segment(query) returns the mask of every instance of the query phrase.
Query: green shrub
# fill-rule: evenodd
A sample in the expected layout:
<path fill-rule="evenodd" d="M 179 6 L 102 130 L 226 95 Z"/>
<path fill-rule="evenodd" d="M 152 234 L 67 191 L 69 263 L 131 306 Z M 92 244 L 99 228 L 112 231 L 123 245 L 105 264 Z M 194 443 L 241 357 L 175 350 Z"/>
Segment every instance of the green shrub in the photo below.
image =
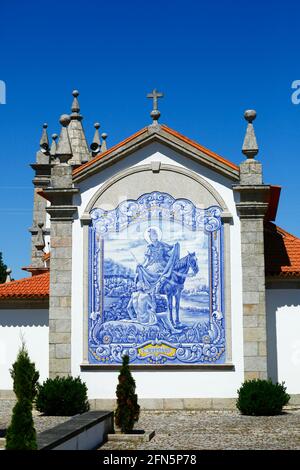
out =
<path fill-rule="evenodd" d="M 57 377 L 53 379 L 47 379 L 43 384 L 38 386 L 38 392 L 36 400 L 36 409 L 46 415 L 59 416 L 72 416 L 76 414 L 80 414 L 89 410 L 89 405 L 87 395 L 87 387 L 81 380 L 79 377 L 75 378 L 69 376 L 67 377 Z"/>
<path fill-rule="evenodd" d="M 237 407 L 242 414 L 246 415 L 265 416 L 276 415 L 281 413 L 282 409 L 289 401 L 290 397 L 286 392 L 286 388 L 283 383 L 281 384 L 277 383 L 275 384 L 270 380 L 265 380 L 256 379 L 245 381 L 238 391 Z"/>
<path fill-rule="evenodd" d="M 129 432 L 133 429 L 134 423 L 138 421 L 140 408 L 137 401 L 137 396 L 135 393 L 135 382 L 131 374 L 129 367 L 129 356 L 125 355 L 123 358 L 123 362 L 118 379 L 118 383 L 116 392 L 117 398 L 117 408 L 115 412 L 115 421 L 116 425 L 120 428 L 123 433 Z"/>
<path fill-rule="evenodd" d="M 11 375 L 13 379 L 13 388 L 17 398 L 17 402 L 13 409 L 12 419 L 6 434 L 6 450 L 37 450 L 36 433 L 32 416 L 32 404 L 37 392 L 37 383 L 39 375 L 35 368 L 35 364 L 31 363 L 24 342 L 18 354 L 16 362 L 12 365 Z"/>

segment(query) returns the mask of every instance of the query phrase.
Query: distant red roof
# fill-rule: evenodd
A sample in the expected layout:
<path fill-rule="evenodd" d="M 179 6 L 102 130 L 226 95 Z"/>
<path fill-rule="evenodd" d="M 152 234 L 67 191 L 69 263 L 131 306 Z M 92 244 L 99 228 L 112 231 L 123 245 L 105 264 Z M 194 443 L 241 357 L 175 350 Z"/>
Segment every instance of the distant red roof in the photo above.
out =
<path fill-rule="evenodd" d="M 300 277 L 300 239 L 272 223 L 268 222 L 265 226 L 265 267 L 266 275 L 271 276 L 277 276 L 287 278 Z"/>
<path fill-rule="evenodd" d="M 40 298 L 40 299 L 49 297 L 49 282 L 50 276 L 49 271 L 45 273 L 26 278 L 2 284 L 0 284 L 0 299 L 21 298 Z"/>

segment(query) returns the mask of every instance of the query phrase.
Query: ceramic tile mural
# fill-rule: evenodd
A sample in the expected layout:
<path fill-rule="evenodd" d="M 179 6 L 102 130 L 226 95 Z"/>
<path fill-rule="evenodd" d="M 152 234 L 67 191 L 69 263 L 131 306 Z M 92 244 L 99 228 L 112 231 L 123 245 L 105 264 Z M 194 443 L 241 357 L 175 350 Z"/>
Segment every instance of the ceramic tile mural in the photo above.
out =
<path fill-rule="evenodd" d="M 223 283 L 223 273 L 221 209 L 217 206 L 198 208 L 188 199 L 175 199 L 169 194 L 156 191 L 142 195 L 136 200 L 128 200 L 121 203 L 114 210 L 93 209 L 91 213 L 92 221 L 89 231 L 89 362 L 93 364 L 121 364 L 123 354 L 128 354 L 132 364 L 142 365 L 163 364 L 187 364 L 220 363 L 224 362 L 225 345 Z"/>

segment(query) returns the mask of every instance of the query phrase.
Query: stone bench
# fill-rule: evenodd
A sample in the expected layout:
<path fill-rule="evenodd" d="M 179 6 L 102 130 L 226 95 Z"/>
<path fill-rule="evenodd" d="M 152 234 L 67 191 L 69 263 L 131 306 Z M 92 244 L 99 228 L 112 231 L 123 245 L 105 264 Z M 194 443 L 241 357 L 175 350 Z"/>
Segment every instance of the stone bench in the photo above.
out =
<path fill-rule="evenodd" d="M 113 411 L 90 411 L 74 417 L 67 421 L 37 435 L 38 450 L 90 450 L 97 449 L 106 439 L 107 434 L 112 433 L 114 429 L 113 422 Z"/>

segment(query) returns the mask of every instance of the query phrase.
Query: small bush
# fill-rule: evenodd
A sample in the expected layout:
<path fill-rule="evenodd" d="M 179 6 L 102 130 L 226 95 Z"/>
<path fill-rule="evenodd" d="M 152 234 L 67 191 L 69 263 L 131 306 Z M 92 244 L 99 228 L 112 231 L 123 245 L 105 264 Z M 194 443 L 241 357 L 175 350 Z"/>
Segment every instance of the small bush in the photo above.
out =
<path fill-rule="evenodd" d="M 80 414 L 89 410 L 89 405 L 87 395 L 87 387 L 81 380 L 79 377 L 75 378 L 69 376 L 67 377 L 57 377 L 53 379 L 47 379 L 43 384 L 38 386 L 38 392 L 36 400 L 36 406 L 37 410 L 49 416 L 72 416 L 76 414 Z"/>
<path fill-rule="evenodd" d="M 281 413 L 282 409 L 289 401 L 290 397 L 286 392 L 286 388 L 283 383 L 281 384 L 277 383 L 275 384 L 270 380 L 265 380 L 256 379 L 245 381 L 238 391 L 237 407 L 241 413 L 245 415 L 266 416 L 277 415 Z"/>
<path fill-rule="evenodd" d="M 31 362 L 24 343 L 23 343 L 16 360 L 12 367 L 11 374 L 13 381 L 13 388 L 17 398 L 17 402 L 13 409 L 12 419 L 6 434 L 6 450 L 33 450 L 37 449 L 36 434 L 32 414 L 32 404 L 37 391 L 37 383 L 39 375 L 35 368 L 35 364 Z"/>
<path fill-rule="evenodd" d="M 129 355 L 123 356 L 123 361 L 118 378 L 118 383 L 116 392 L 117 398 L 117 408 L 115 412 L 115 423 L 121 430 L 124 434 L 125 433 L 133 430 L 134 423 L 138 421 L 140 408 L 137 401 L 137 396 L 135 393 L 135 382 L 131 374 L 129 367 Z"/>

